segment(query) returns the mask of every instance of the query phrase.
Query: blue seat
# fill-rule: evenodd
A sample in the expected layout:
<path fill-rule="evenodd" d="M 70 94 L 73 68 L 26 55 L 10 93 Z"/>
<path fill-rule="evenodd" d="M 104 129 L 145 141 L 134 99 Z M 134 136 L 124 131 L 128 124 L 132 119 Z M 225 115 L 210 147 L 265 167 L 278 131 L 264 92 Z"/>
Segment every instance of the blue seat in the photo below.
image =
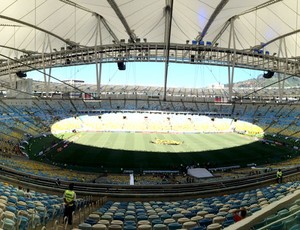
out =
<path fill-rule="evenodd" d="M 21 201 L 26 202 L 26 201 L 25 197 L 19 196 L 18 199 L 18 201 Z"/>
<path fill-rule="evenodd" d="M 114 218 L 112 219 L 117 220 L 124 221 L 124 216 L 118 215 L 116 215 L 112 217 Z"/>
<path fill-rule="evenodd" d="M 205 226 L 206 227 L 211 224 L 212 224 L 212 219 L 204 219 L 206 218 L 199 220 L 199 222 L 198 222 L 200 226 Z"/>
<path fill-rule="evenodd" d="M 249 210 L 251 211 L 249 212 L 253 213 L 262 209 L 260 207 L 256 207 Z"/>
<path fill-rule="evenodd" d="M 17 214 L 17 208 L 13 206 L 8 206 L 7 205 L 6 210 L 14 213 L 15 214 Z"/>
<path fill-rule="evenodd" d="M 84 222 L 85 223 L 92 225 L 96 224 L 98 221 L 94 219 L 87 218 Z"/>
<path fill-rule="evenodd" d="M 223 225 L 224 228 L 229 226 L 235 223 L 236 222 L 232 219 L 227 219 L 229 220 L 225 220 L 222 225 Z"/>
<path fill-rule="evenodd" d="M 138 215 L 137 217 L 137 221 L 144 220 L 148 220 L 148 217 L 145 215 Z"/>
<path fill-rule="evenodd" d="M 206 228 L 202 226 L 196 226 L 192 228 L 190 229 L 192 230 L 206 230 Z"/>
<path fill-rule="evenodd" d="M 200 42 L 199 40 L 199 45 L 204 45 L 205 43 L 205 42 L 201 40 Z"/>
<path fill-rule="evenodd" d="M 136 230 L 137 229 L 135 225 L 124 225 L 123 228 L 123 230 Z"/>
<path fill-rule="evenodd" d="M 151 223 L 152 225 L 153 226 L 156 224 L 163 224 L 163 221 L 160 219 L 154 219 L 154 221 L 153 219 Z"/>
<path fill-rule="evenodd" d="M 190 213 L 188 213 L 184 214 L 185 217 L 190 219 L 195 216 L 196 216 L 196 214 L 192 212 Z"/>
<path fill-rule="evenodd" d="M 135 226 L 136 224 L 136 222 L 134 221 L 128 220 L 124 222 L 124 226 L 129 225 Z"/>
<path fill-rule="evenodd" d="M 183 228 L 182 227 L 182 225 L 180 223 L 176 222 L 172 223 L 169 223 L 168 226 L 169 230 L 174 230 Z"/>
<path fill-rule="evenodd" d="M 163 220 L 170 218 L 171 218 L 171 215 L 169 214 L 163 214 L 159 217 Z"/>
<path fill-rule="evenodd" d="M 28 228 L 29 223 L 29 219 L 27 217 L 23 216 L 19 216 L 18 219 L 19 226 L 19 230 L 27 230 Z"/>

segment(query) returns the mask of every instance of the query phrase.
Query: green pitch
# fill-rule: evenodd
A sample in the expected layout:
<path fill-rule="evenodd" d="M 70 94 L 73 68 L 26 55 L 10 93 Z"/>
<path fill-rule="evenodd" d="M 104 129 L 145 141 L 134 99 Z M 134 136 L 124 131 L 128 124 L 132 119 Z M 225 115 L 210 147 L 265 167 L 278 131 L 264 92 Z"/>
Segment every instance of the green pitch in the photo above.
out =
<path fill-rule="evenodd" d="M 139 151 L 148 152 L 198 152 L 222 149 L 234 147 L 249 144 L 255 141 L 254 139 L 234 133 L 224 134 L 181 134 L 159 133 L 136 133 L 114 132 L 82 132 L 74 134 L 67 134 L 62 137 L 59 134 L 58 137 L 70 140 L 82 145 L 119 150 Z M 177 145 L 157 144 L 151 143 L 156 140 L 175 141 L 181 143 Z"/>
<path fill-rule="evenodd" d="M 30 141 L 28 153 L 31 158 L 51 163 L 67 164 L 69 166 L 80 167 L 84 170 L 91 170 L 120 172 L 121 169 L 132 169 L 138 171 L 148 169 L 179 169 L 181 164 L 185 166 L 195 164 L 199 164 L 200 167 L 204 167 L 209 163 L 210 167 L 217 167 L 233 165 L 238 165 L 245 166 L 250 163 L 262 164 L 281 161 L 292 155 L 291 150 L 283 147 L 266 145 L 249 137 L 233 133 L 225 134 L 178 134 L 156 133 L 141 133 L 103 132 L 82 132 L 53 136 L 42 137 Z M 178 145 L 169 145 L 155 144 L 150 142 L 157 139 L 162 140 L 168 140 L 182 142 Z M 46 146 L 53 146 L 54 143 L 60 143 L 49 150 Z M 45 154 L 39 156 L 39 152 L 46 149 Z M 68 141 L 63 142 L 61 138 Z"/>

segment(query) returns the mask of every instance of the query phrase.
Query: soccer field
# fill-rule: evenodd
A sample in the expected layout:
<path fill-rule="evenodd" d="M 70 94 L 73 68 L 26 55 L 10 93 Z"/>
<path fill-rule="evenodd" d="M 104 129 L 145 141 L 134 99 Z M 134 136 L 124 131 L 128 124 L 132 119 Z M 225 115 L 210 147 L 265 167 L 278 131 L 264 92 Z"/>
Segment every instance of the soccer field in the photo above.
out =
<path fill-rule="evenodd" d="M 252 138 L 234 133 L 206 134 L 182 134 L 160 133 L 139 133 L 117 132 L 80 132 L 80 133 L 64 135 L 64 137 L 76 143 L 89 146 L 119 150 L 139 151 L 148 152 L 198 152 L 216 150 L 230 148 L 249 144 L 256 141 Z M 158 140 L 169 142 L 173 141 L 178 143 L 178 145 L 153 143 Z"/>
<path fill-rule="evenodd" d="M 291 150 L 281 146 L 266 145 L 249 137 L 233 133 L 227 134 L 181 134 L 159 133 L 135 133 L 113 132 L 80 132 L 76 133 L 67 133 L 54 136 L 41 137 L 30 141 L 30 150 L 28 152 L 31 159 L 39 160 L 53 164 L 55 162 L 59 164 L 78 167 L 84 170 L 96 169 L 98 171 L 119 172 L 123 169 L 134 170 L 138 172 L 151 169 L 160 170 L 179 169 L 182 164 L 184 166 L 197 164 L 201 167 L 206 167 L 208 163 L 212 167 L 219 167 L 236 165 L 245 166 L 252 163 L 259 165 L 267 163 L 276 162 L 286 159 L 286 155 L 291 155 Z M 167 145 L 150 143 L 156 140 L 176 142 L 179 145 Z M 47 146 L 53 145 L 53 143 L 60 143 L 39 157 L 38 153 Z"/>

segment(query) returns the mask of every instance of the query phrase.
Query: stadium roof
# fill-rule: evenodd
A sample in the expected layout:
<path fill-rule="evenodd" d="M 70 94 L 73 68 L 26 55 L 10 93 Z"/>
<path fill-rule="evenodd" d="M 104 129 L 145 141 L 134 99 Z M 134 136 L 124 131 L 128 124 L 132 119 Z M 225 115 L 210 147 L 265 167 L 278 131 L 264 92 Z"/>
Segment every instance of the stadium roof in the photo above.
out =
<path fill-rule="evenodd" d="M 284 57 L 298 57 L 300 50 L 298 42 L 300 38 L 299 33 L 299 5 L 297 0 L 254 0 L 248 1 L 232 0 L 113 0 L 7 0 L 0 3 L 0 28 L 1 32 L 0 43 L 0 54 L 12 57 L 18 57 L 25 54 L 45 51 L 46 52 L 63 47 L 77 45 L 81 47 L 90 47 L 96 44 L 111 44 L 122 40 L 136 42 L 137 39 L 145 39 L 149 42 L 166 42 L 185 44 L 187 40 L 196 40 L 211 41 L 221 47 L 235 47 L 240 50 L 246 50 L 262 44 L 268 44 L 266 48 L 272 53 L 276 53 Z M 232 39 L 232 28 L 230 22 L 234 22 L 235 43 Z"/>

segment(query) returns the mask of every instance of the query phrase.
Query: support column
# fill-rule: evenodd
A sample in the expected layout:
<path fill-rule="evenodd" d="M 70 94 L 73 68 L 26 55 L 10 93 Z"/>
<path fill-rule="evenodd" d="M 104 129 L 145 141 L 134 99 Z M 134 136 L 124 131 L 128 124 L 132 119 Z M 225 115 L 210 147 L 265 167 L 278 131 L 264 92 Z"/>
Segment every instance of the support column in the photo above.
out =
<path fill-rule="evenodd" d="M 278 79 L 278 86 L 279 98 L 279 102 L 282 102 L 284 89 L 285 85 L 286 72 L 288 67 L 288 58 L 286 42 L 285 38 L 281 38 L 279 41 L 278 55 L 277 53 L 278 59 L 281 56 L 285 56 L 286 58 L 285 66 L 285 70 L 282 79 L 282 75 L 279 73 L 277 73 Z M 279 66 L 277 67 L 281 68 L 283 67 Z M 278 65 L 280 64 L 278 63 L 277 63 Z"/>
<path fill-rule="evenodd" d="M 235 39 L 236 41 L 236 36 L 234 26 L 234 20 L 231 20 L 230 27 L 229 40 L 228 44 L 228 48 L 231 48 L 231 40 L 233 43 L 233 48 L 234 52 L 233 53 L 229 53 L 227 54 L 228 70 L 228 100 L 229 102 L 232 101 L 234 80 L 234 72 L 236 56 L 236 44 Z M 230 64 L 231 62 L 231 66 Z"/>
<path fill-rule="evenodd" d="M 46 34 L 44 38 L 43 46 L 42 51 L 42 61 L 44 77 L 44 90 L 47 98 L 49 97 L 50 85 L 50 79 L 52 67 L 51 68 L 52 62 L 50 61 L 48 65 L 46 65 L 45 60 L 45 52 L 48 50 L 46 49 L 50 50 L 50 54 L 52 52 L 50 39 L 49 35 Z M 48 74 L 47 71 L 46 66 L 48 66 Z"/>
<path fill-rule="evenodd" d="M 164 84 L 164 89 L 163 100 L 166 101 L 167 86 L 168 74 L 169 61 L 170 49 L 171 28 L 172 24 L 172 20 L 173 4 L 173 0 L 166 0 L 166 6 L 164 10 L 165 12 L 165 35 L 164 39 L 165 45 L 165 65 Z"/>
<path fill-rule="evenodd" d="M 98 44 L 98 37 L 99 35 L 100 48 L 102 45 L 102 41 L 101 24 L 101 20 L 99 16 L 98 19 L 95 34 L 96 32 L 95 43 L 95 57 L 96 75 L 97 95 L 95 96 L 99 99 L 100 99 L 101 91 L 101 86 L 102 68 L 102 62 L 103 54 L 101 51 L 100 54 L 97 50 Z"/>

